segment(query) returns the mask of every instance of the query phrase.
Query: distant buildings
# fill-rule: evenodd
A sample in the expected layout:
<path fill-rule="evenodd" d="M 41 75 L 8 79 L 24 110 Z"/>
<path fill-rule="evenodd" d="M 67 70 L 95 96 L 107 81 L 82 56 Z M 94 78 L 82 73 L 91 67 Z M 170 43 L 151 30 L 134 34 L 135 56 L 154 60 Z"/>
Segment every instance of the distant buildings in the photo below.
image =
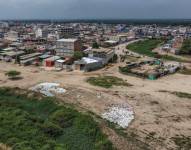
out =
<path fill-rule="evenodd" d="M 7 32 L 4 36 L 4 38 L 5 40 L 13 42 L 18 40 L 18 32 L 14 31 L 9 31 L 11 32 Z"/>
<path fill-rule="evenodd" d="M 184 40 L 191 37 L 191 26 L 169 26 L 147 25 L 106 24 L 102 23 L 40 23 L 22 23 L 20 24 L 16 22 L 0 22 L 0 59 L 7 61 L 13 61 L 18 58 L 21 65 L 25 65 L 32 64 L 36 64 L 48 67 L 70 68 L 73 64 L 80 70 L 89 71 L 97 69 L 104 66 L 110 62 L 114 57 L 115 52 L 114 50 L 116 45 L 137 39 L 152 38 L 165 38 L 168 42 L 164 43 L 158 51 L 162 53 L 169 53 L 178 54 L 178 52 L 181 47 Z M 98 49 L 94 49 L 93 42 L 99 44 Z M 75 51 L 80 51 L 84 49 L 83 53 L 76 53 L 75 57 L 74 57 Z M 82 59 L 74 62 L 73 58 L 78 59 L 85 55 Z"/>

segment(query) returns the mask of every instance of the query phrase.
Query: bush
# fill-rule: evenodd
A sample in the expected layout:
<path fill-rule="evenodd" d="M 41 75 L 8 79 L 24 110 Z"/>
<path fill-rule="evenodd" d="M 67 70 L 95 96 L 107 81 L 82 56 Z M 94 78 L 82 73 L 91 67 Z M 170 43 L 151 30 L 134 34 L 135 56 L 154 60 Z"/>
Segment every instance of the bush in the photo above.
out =
<path fill-rule="evenodd" d="M 71 110 L 67 109 L 63 110 L 59 110 L 55 112 L 50 116 L 50 120 L 55 123 L 62 127 L 62 128 L 69 127 L 72 125 L 74 117 L 75 117 L 75 112 Z"/>
<path fill-rule="evenodd" d="M 74 54 L 74 59 L 76 60 L 80 60 L 83 56 L 84 58 L 84 56 L 83 52 L 79 51 L 75 51 Z"/>
<path fill-rule="evenodd" d="M 12 70 L 5 73 L 5 75 L 9 77 L 9 78 L 13 80 L 14 79 L 18 79 L 18 78 L 21 73 L 22 72 L 14 71 L 16 70 Z"/>
<path fill-rule="evenodd" d="M 99 49 L 99 46 L 97 42 L 95 42 L 92 44 L 92 48 Z"/>
<path fill-rule="evenodd" d="M 19 89 L 0 88 L 0 107 L 1 105 L 0 114 L 0 141 L 8 146 L 12 147 L 15 150 L 77 150 L 75 149 L 82 150 L 87 149 L 96 150 L 96 143 L 100 143 L 99 146 L 100 148 L 104 142 L 101 142 L 108 139 L 104 136 L 96 122 L 89 115 L 85 115 L 71 108 L 67 108 L 64 106 L 57 105 L 54 101 L 48 98 L 41 98 L 41 101 L 36 97 L 29 98 L 26 96 L 30 93 L 26 92 L 26 93 Z"/>
<path fill-rule="evenodd" d="M 62 135 L 63 131 L 62 128 L 61 128 L 57 125 L 51 122 L 46 121 L 42 126 L 42 128 L 43 132 L 51 137 L 57 137 L 61 135 Z"/>
<path fill-rule="evenodd" d="M 188 39 L 184 40 L 184 41 L 180 50 L 180 54 L 191 54 L 191 39 Z"/>
<path fill-rule="evenodd" d="M 112 76 L 101 76 L 99 77 L 92 77 L 88 78 L 87 82 L 88 82 L 93 85 L 98 86 L 100 86 L 106 88 L 111 88 L 113 86 L 130 86 L 132 85 L 128 83 L 123 80 L 123 79 Z"/>

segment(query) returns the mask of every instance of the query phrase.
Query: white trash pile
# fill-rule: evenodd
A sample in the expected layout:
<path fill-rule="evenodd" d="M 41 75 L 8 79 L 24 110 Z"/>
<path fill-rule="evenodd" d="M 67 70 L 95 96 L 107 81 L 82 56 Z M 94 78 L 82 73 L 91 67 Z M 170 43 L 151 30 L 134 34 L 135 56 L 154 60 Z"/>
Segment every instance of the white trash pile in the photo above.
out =
<path fill-rule="evenodd" d="M 55 94 L 62 94 L 66 92 L 66 90 L 62 88 L 61 88 L 59 83 L 51 83 L 45 82 L 47 83 L 41 83 L 29 89 L 36 92 L 40 92 L 42 94 L 46 96 L 51 97 L 55 96 Z"/>
<path fill-rule="evenodd" d="M 123 128 L 127 128 L 130 123 L 134 118 L 134 113 L 132 109 L 129 105 L 115 105 L 111 107 L 111 109 L 110 107 L 108 111 L 102 114 L 102 118 L 103 118 L 109 121 L 117 124 L 121 127 Z"/>

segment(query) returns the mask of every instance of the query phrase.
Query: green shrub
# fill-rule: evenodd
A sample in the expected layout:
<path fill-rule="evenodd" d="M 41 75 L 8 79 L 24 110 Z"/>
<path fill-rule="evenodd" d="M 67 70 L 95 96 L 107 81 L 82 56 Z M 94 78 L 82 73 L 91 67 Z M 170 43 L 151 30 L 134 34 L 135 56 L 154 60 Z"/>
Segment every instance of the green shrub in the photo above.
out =
<path fill-rule="evenodd" d="M 81 59 L 83 56 L 84 58 L 84 56 L 83 52 L 79 51 L 75 51 L 74 54 L 74 59 L 77 60 Z"/>
<path fill-rule="evenodd" d="M 43 132 L 51 137 L 57 137 L 61 135 L 62 135 L 63 132 L 62 128 L 55 124 L 51 122 L 47 121 L 42 125 L 41 129 L 42 127 Z"/>
<path fill-rule="evenodd" d="M 101 76 L 97 77 L 91 77 L 87 79 L 87 82 L 91 84 L 96 86 L 100 86 L 106 88 L 111 88 L 113 86 L 130 86 L 132 85 L 128 83 L 123 80 L 123 79 L 112 76 Z"/>
<path fill-rule="evenodd" d="M 147 39 L 145 40 L 136 42 L 128 45 L 127 48 L 128 49 L 135 52 L 140 54 L 145 55 L 152 57 L 154 57 L 156 54 L 153 52 L 151 51 L 154 49 L 158 46 L 164 42 L 164 40 L 162 39 Z"/>
<path fill-rule="evenodd" d="M 71 108 L 67 108 L 63 106 L 58 105 L 52 101 L 56 99 L 43 98 L 40 100 L 36 97 L 28 98 L 26 93 L 21 90 L 17 89 L 4 88 L 0 88 L 0 141 L 5 144 L 13 148 L 13 150 L 77 150 L 75 149 L 81 150 L 88 149 L 95 150 L 97 146 L 95 145 L 100 142 L 99 147 L 103 146 L 101 143 L 107 139 L 103 134 L 100 129 L 96 122 L 89 115 L 85 115 L 76 111 Z"/>
<path fill-rule="evenodd" d="M 184 40 L 184 41 L 180 50 L 180 54 L 191 54 L 191 39 L 188 39 Z"/>
<path fill-rule="evenodd" d="M 51 121 L 57 124 L 63 128 L 66 127 L 70 127 L 72 125 L 74 118 L 75 116 L 76 118 L 76 112 L 72 110 L 68 109 L 60 109 L 62 110 L 58 110 L 51 115 L 50 118 Z"/>
<path fill-rule="evenodd" d="M 14 70 L 12 70 L 5 73 L 5 75 L 9 77 L 9 78 L 13 80 L 14 79 L 18 79 L 20 74 L 22 73 Z"/>

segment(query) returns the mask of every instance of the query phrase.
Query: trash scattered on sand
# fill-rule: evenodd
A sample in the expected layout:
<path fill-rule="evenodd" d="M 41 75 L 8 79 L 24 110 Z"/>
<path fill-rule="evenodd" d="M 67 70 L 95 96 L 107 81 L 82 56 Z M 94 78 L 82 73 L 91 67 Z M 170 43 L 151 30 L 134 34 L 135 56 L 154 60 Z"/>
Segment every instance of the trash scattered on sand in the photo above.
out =
<path fill-rule="evenodd" d="M 112 105 L 114 106 L 110 107 L 108 111 L 102 114 L 102 118 L 103 118 L 109 121 L 117 124 L 123 128 L 127 128 L 130 123 L 134 118 L 134 113 L 132 109 L 129 105 Z"/>
<path fill-rule="evenodd" d="M 41 83 L 29 89 L 36 92 L 40 92 L 42 94 L 46 96 L 51 97 L 55 96 L 55 94 L 62 94 L 66 92 L 66 90 L 62 88 L 61 88 L 59 83 L 51 83 L 45 82 L 47 83 Z"/>

